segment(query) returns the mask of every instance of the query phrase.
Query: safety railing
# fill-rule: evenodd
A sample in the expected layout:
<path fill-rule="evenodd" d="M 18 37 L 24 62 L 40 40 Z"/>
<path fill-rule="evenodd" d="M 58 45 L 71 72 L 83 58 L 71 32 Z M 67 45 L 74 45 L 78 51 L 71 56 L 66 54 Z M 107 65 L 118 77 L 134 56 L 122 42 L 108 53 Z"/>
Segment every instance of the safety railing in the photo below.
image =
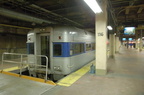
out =
<path fill-rule="evenodd" d="M 2 54 L 2 61 L 1 66 L 2 64 L 2 70 L 1 71 L 5 70 L 4 69 L 4 62 L 11 63 L 15 63 L 19 64 L 20 70 L 20 77 L 22 75 L 22 71 L 23 67 L 21 66 L 27 65 L 28 67 L 32 65 L 36 68 L 37 67 L 45 67 L 46 74 L 45 75 L 45 83 L 47 81 L 48 73 L 48 57 L 44 55 L 38 55 L 26 54 L 12 53 L 6 53 L 6 52 Z M 36 64 L 36 60 L 38 60 L 35 58 L 40 57 L 42 58 L 43 56 L 46 60 L 46 65 L 42 65 Z M 15 56 L 16 56 L 18 57 L 12 60 L 8 60 L 10 59 L 6 58 L 6 55 Z M 29 56 L 33 56 L 33 60 L 34 62 L 33 63 L 29 63 L 28 58 Z"/>

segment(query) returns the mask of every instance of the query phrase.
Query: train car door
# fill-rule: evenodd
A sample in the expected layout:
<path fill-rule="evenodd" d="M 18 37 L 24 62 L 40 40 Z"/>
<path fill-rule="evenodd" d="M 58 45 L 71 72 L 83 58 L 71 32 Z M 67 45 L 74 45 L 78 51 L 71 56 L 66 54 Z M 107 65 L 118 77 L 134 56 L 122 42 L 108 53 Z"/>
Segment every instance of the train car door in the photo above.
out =
<path fill-rule="evenodd" d="M 41 55 L 46 55 L 48 58 L 48 63 L 50 68 L 50 35 L 48 34 L 43 34 L 41 35 L 40 36 L 40 40 L 41 46 L 40 44 L 41 51 Z M 41 63 L 42 65 L 46 65 L 46 59 L 42 57 L 41 59 Z"/>

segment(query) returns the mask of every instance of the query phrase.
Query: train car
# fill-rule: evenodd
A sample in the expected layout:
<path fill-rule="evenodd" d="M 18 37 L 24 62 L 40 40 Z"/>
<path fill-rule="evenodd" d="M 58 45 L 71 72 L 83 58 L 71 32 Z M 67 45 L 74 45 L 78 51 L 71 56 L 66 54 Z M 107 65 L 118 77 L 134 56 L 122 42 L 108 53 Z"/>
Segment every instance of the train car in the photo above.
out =
<path fill-rule="evenodd" d="M 45 65 L 46 63 L 44 58 L 34 58 L 32 55 L 46 55 L 48 58 L 48 74 L 55 80 L 57 80 L 75 71 L 83 66 L 89 62 L 95 59 L 95 37 L 93 33 L 74 27 L 68 26 L 50 26 L 52 27 L 38 28 L 34 29 L 28 33 L 27 38 L 27 46 L 28 54 L 33 54 L 31 55 L 29 55 L 28 59 L 29 63 L 33 63 L 41 65 Z M 34 70 L 34 67 L 30 65 L 29 70 L 30 75 L 35 76 L 37 76 L 37 74 L 40 74 L 40 70 Z"/>

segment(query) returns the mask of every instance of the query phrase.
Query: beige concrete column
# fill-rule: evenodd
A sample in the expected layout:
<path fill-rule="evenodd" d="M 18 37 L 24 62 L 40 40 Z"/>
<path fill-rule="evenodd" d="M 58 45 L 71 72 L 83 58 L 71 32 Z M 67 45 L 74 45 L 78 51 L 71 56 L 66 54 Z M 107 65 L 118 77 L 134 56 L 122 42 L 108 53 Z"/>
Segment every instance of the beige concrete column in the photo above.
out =
<path fill-rule="evenodd" d="M 116 36 L 115 39 L 115 53 L 119 53 L 119 49 L 120 45 L 119 37 Z"/>
<path fill-rule="evenodd" d="M 120 48 L 122 44 L 119 36 L 119 50 L 120 52 Z"/>
<path fill-rule="evenodd" d="M 138 49 L 138 33 L 136 33 L 135 44 L 135 48 Z"/>
<path fill-rule="evenodd" d="M 140 40 L 139 47 L 139 51 L 142 51 L 143 44 L 142 37 L 142 30 L 139 32 L 141 33 L 140 36 Z"/>
<path fill-rule="evenodd" d="M 135 46 L 136 44 L 135 48 L 136 47 L 137 50 L 138 48 L 138 37 L 136 40 Z"/>
<path fill-rule="evenodd" d="M 139 48 L 138 45 L 138 31 L 136 31 L 135 36 L 135 48 L 138 49 Z"/>
<path fill-rule="evenodd" d="M 98 14 L 96 14 L 96 22 L 95 20 L 96 24 L 96 34 L 95 32 L 96 36 L 96 55 L 95 53 L 96 59 L 96 75 L 105 75 L 107 72 L 107 43 L 106 45 L 107 39 L 107 8 L 106 10 L 107 6 L 107 0 L 103 0 L 103 5 L 101 7 L 103 12 Z"/>
<path fill-rule="evenodd" d="M 109 43 L 110 41 L 110 57 L 113 58 L 115 54 L 115 35 L 114 34 L 110 34 L 109 36 L 110 40 Z"/>
<path fill-rule="evenodd" d="M 142 37 L 140 37 L 139 49 L 139 51 L 142 51 L 142 47 L 143 43 L 142 41 Z"/>

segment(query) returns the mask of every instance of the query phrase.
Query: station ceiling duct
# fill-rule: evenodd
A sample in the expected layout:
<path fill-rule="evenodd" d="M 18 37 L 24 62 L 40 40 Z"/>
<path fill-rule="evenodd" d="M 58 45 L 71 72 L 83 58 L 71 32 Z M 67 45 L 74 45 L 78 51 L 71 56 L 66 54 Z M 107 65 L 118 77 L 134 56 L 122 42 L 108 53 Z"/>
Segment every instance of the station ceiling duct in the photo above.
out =
<path fill-rule="evenodd" d="M 39 24 L 45 23 L 52 24 L 56 24 L 56 22 L 48 20 L 46 20 L 35 17 L 24 14 L 12 11 L 7 9 L 1 8 L 0 9 L 0 15 L 1 15 L 12 18 L 21 20 L 29 22 L 33 22 Z"/>

